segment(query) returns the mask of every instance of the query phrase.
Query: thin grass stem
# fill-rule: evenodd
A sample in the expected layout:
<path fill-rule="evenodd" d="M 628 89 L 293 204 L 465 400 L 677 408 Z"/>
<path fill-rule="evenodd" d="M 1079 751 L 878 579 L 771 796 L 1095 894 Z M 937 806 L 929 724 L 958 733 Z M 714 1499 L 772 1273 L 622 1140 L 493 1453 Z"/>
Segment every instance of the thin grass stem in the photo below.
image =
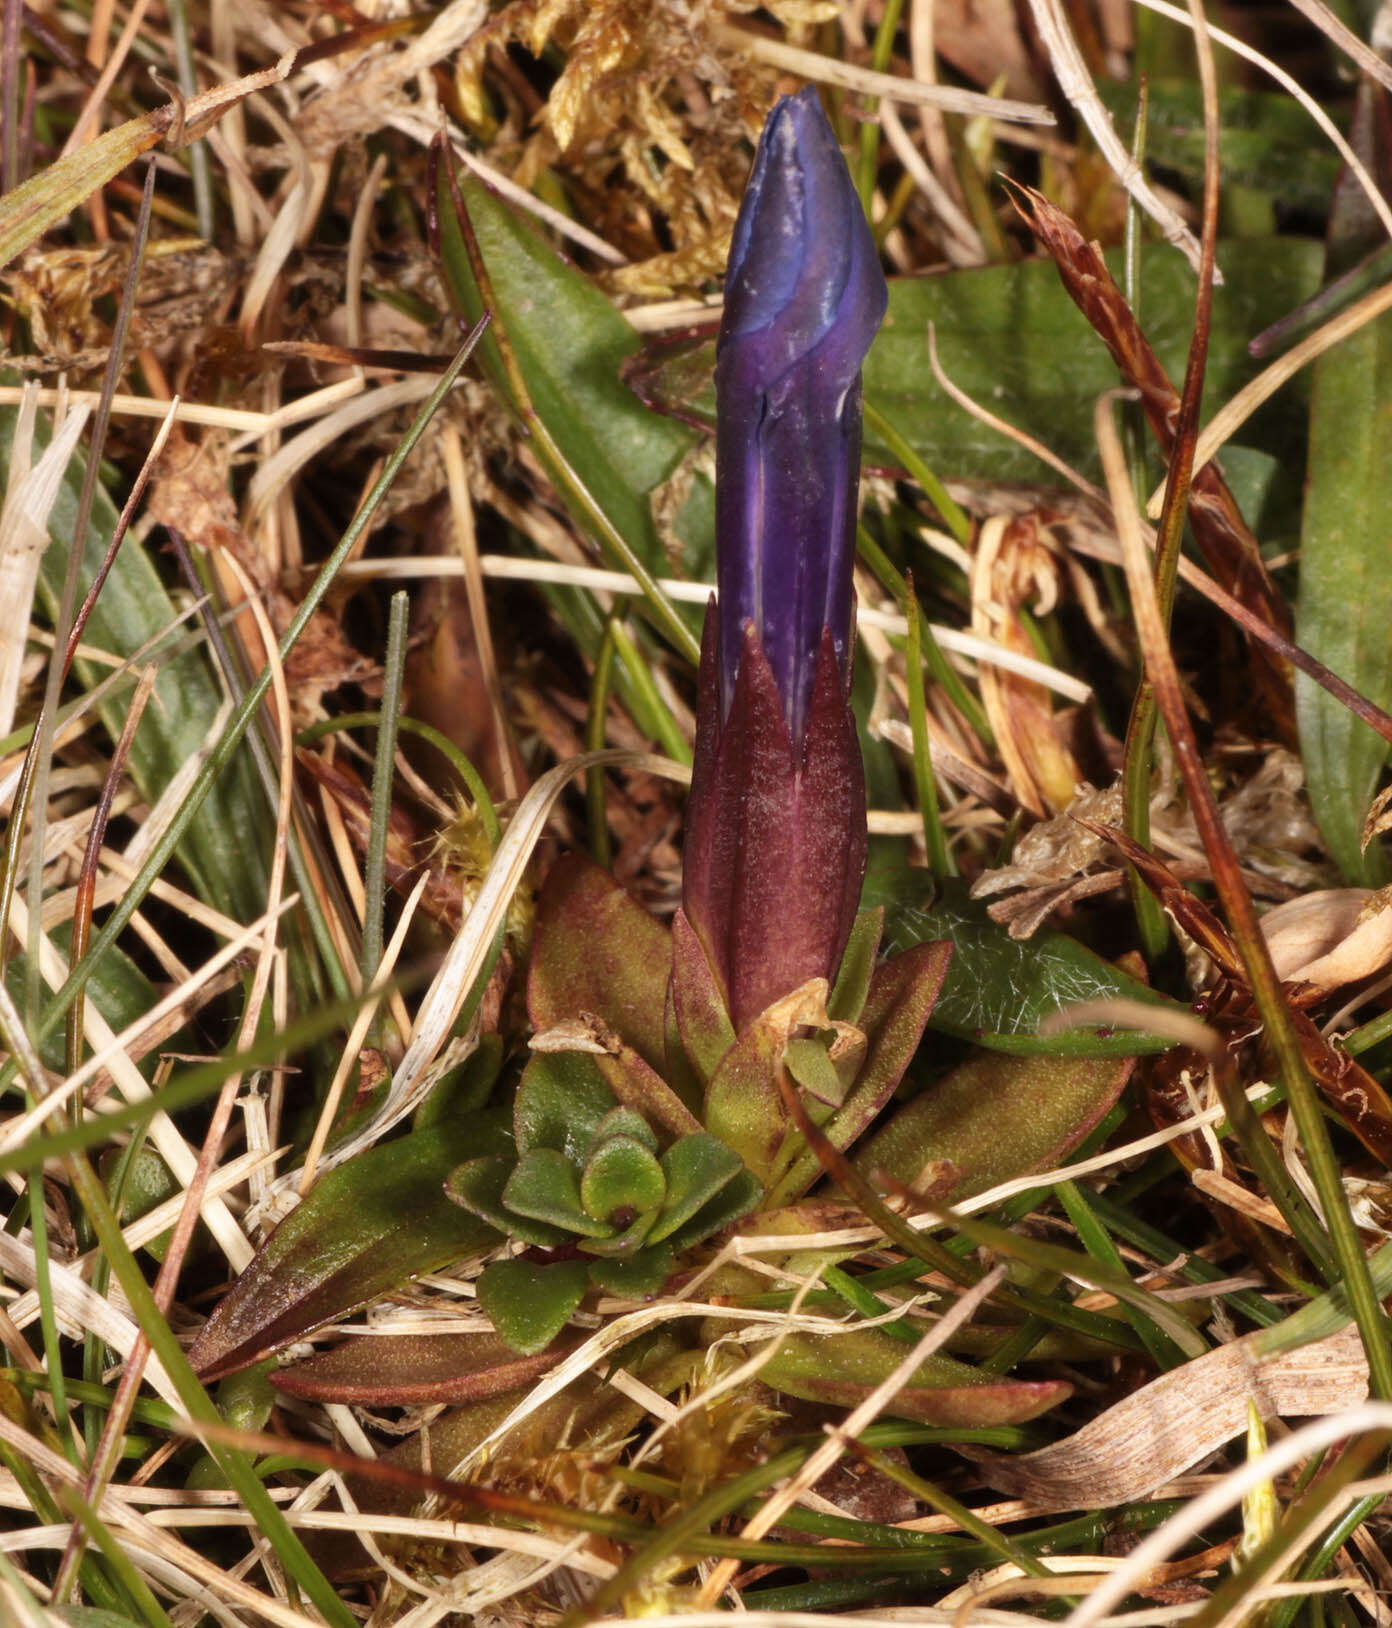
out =
<path fill-rule="evenodd" d="M 916 482 L 937 511 L 957 542 L 966 547 L 971 543 L 971 519 L 947 492 L 946 488 L 908 441 L 872 402 L 866 401 L 863 408 L 866 425 L 890 450 L 910 477 Z"/>
<path fill-rule="evenodd" d="M 391 808 L 398 721 L 402 703 L 409 597 L 404 590 L 392 595 L 389 607 L 387 648 L 382 683 L 382 699 L 374 768 L 369 829 L 364 867 L 365 900 L 361 960 L 361 988 L 371 989 L 382 957 L 386 851 Z"/>
<path fill-rule="evenodd" d="M 606 718 L 616 647 L 615 633 L 618 613 L 617 607 L 606 620 L 604 634 L 595 662 L 590 688 L 585 740 L 587 751 L 602 751 L 606 744 Z M 595 766 L 586 771 L 587 819 L 590 851 L 594 862 L 607 870 L 612 863 L 612 850 L 607 817 L 607 783 L 604 768 Z"/>
<path fill-rule="evenodd" d="M 911 573 L 906 571 L 904 579 L 905 596 L 903 604 L 908 630 L 905 655 L 909 713 L 913 750 L 913 769 L 923 827 L 925 849 L 933 875 L 940 881 L 957 874 L 957 867 L 949 848 L 941 815 L 928 735 L 922 664 L 921 619 Z"/>

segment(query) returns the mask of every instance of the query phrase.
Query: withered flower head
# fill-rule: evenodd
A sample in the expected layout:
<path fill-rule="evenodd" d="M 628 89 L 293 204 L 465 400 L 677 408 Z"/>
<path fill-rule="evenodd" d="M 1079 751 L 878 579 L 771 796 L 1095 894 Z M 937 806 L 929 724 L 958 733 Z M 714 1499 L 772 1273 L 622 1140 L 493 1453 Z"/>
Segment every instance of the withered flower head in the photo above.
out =
<path fill-rule="evenodd" d="M 717 524 L 719 615 L 707 619 L 685 858 L 684 907 L 718 978 L 737 1032 L 773 1002 L 815 976 L 834 979 L 857 908 L 866 850 L 863 772 L 849 696 L 854 609 L 852 579 L 861 422 L 860 366 L 886 310 L 887 290 L 861 205 L 813 88 L 778 103 L 766 125 L 734 233 L 717 361 Z"/>

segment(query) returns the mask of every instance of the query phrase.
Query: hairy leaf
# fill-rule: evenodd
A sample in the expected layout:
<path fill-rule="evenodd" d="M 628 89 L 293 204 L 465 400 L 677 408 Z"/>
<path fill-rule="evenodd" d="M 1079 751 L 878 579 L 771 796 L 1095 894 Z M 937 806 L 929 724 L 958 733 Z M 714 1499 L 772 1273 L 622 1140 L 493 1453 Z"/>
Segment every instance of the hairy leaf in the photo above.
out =
<path fill-rule="evenodd" d="M 976 1426 L 1026 1422 L 1070 1396 L 1073 1387 L 1064 1381 L 1019 1381 L 986 1374 L 941 1353 L 930 1354 L 885 1407 L 886 1414 L 933 1425 Z M 795 1332 L 782 1341 L 759 1375 L 764 1383 L 800 1399 L 853 1408 L 890 1375 L 906 1355 L 906 1345 L 875 1329 L 830 1337 Z"/>
<path fill-rule="evenodd" d="M 480 1114 L 467 1121 L 421 1131 L 370 1149 L 325 1175 L 291 1214 L 279 1224 L 201 1330 L 188 1355 L 205 1380 L 242 1368 L 421 1274 L 492 1247 L 500 1241 L 497 1231 L 444 1196 L 446 1175 L 467 1156 L 510 1151 L 510 1141 L 502 1115 Z"/>
<path fill-rule="evenodd" d="M 1015 940 L 958 886 L 946 886 L 938 898 L 931 898 L 932 880 L 924 871 L 881 871 L 868 875 L 864 902 L 886 905 L 886 947 L 895 950 L 942 938 L 952 942 L 953 952 L 929 1025 L 998 1050 L 1064 1056 L 1131 1056 L 1165 1050 L 1175 1043 L 1171 1039 L 1138 1031 L 1079 1030 L 1048 1037 L 1038 1036 L 1038 1025 L 1060 1007 L 1116 995 L 1160 1006 L 1170 1005 L 1166 998 L 1124 973 L 1069 936 L 1044 929 L 1024 943 Z"/>
<path fill-rule="evenodd" d="M 1019 1175 L 1053 1166 L 1088 1133 L 1119 1096 L 1135 1064 L 1132 1058 L 1024 1057 L 982 1051 L 923 1090 L 857 1150 L 853 1163 L 873 1180 L 881 1170 L 902 1184 L 914 1186 L 926 1167 L 952 1167 L 954 1177 L 942 1196 L 958 1201 Z"/>

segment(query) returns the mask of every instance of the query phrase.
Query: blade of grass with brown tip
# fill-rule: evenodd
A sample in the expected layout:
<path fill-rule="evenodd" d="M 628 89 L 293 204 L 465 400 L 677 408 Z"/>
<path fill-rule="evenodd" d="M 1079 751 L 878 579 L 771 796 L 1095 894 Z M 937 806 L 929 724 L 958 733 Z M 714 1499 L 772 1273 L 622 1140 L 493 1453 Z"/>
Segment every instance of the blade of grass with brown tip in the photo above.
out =
<path fill-rule="evenodd" d="M 1096 245 L 1088 242 L 1070 218 L 1037 192 L 1017 187 L 1011 189 L 1018 209 L 1054 261 L 1066 288 L 1111 354 L 1127 384 L 1140 392 L 1148 423 L 1164 456 L 1173 454 L 1181 399 L 1131 312 Z M 1193 479 L 1188 512 L 1196 539 L 1217 581 L 1261 619 L 1282 632 L 1289 632 L 1289 611 L 1269 577 L 1255 541 L 1224 481 L 1213 466 L 1205 466 Z M 1293 706 L 1288 675 L 1262 651 L 1253 658 L 1263 692 L 1282 735 L 1294 739 Z"/>
<path fill-rule="evenodd" d="M 1124 553 L 1136 622 L 1147 667 L 1185 785 L 1191 808 L 1233 936 L 1243 956 L 1249 981 L 1281 1073 L 1323 1211 L 1331 1243 L 1367 1351 L 1373 1395 L 1392 1396 L 1392 1359 L 1385 1317 L 1375 1291 L 1309 1069 L 1229 837 L 1218 810 L 1184 702 L 1178 674 L 1164 630 L 1119 437 L 1112 416 L 1112 403 L 1105 397 L 1097 404 L 1096 429 Z"/>

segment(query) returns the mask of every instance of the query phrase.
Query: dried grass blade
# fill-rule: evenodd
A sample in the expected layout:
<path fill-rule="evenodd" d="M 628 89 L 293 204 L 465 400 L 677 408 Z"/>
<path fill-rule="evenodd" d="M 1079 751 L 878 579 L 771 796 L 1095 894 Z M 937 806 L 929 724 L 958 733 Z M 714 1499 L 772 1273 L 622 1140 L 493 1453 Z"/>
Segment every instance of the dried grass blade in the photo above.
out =
<path fill-rule="evenodd" d="M 1156 195 L 1120 139 L 1090 77 L 1061 0 L 1030 0 L 1030 10 L 1060 87 L 1092 135 L 1106 161 L 1138 206 L 1158 225 L 1166 241 L 1178 247 L 1196 270 L 1200 259 L 1199 245 L 1179 215 Z"/>
<path fill-rule="evenodd" d="M 33 386 L 25 387 L 13 443 L 8 489 L 0 519 L 0 735 L 8 735 L 13 727 L 25 645 L 24 631 L 29 625 L 42 553 L 48 543 L 47 522 L 60 490 L 66 469 L 90 413 L 85 405 L 68 412 L 37 464 L 28 468 L 30 433 L 37 405 L 37 392 Z"/>
<path fill-rule="evenodd" d="M 185 831 L 192 823 L 215 780 L 240 745 L 271 684 L 270 668 L 266 667 L 251 684 L 193 787 L 144 861 L 132 886 L 93 940 L 92 947 L 58 991 L 36 1027 L 41 1041 L 61 1022 L 77 990 L 88 977 L 93 963 L 122 931 L 154 881 L 163 872 Z M 280 642 L 282 658 L 293 648 L 356 544 L 438 405 L 451 388 L 485 328 L 486 319 L 476 324 L 447 372 L 443 376 L 381 472 L 370 493 L 313 582 Z M 0 1083 L 13 1075 L 12 1067 L 0 1072 Z"/>

